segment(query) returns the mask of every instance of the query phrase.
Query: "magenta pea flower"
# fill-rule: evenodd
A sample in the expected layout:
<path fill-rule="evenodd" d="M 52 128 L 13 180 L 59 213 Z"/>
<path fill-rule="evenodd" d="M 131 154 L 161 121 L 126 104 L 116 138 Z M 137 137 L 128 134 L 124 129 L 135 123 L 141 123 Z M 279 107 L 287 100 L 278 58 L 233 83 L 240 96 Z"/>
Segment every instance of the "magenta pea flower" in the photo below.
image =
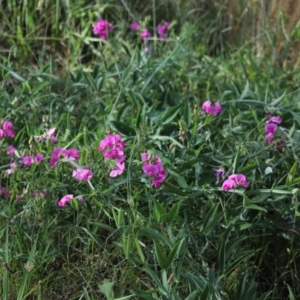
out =
<path fill-rule="evenodd" d="M 17 164 L 14 162 L 13 161 L 10 165 L 10 168 L 6 170 L 6 173 L 10 175 L 10 174 L 14 173 L 15 169 L 17 168 Z"/>
<path fill-rule="evenodd" d="M 170 24 L 168 22 L 164 22 L 163 24 L 157 26 L 157 32 L 159 36 L 160 39 L 166 39 L 167 37 L 166 31 L 168 30 Z"/>
<path fill-rule="evenodd" d="M 148 176 L 152 178 L 152 185 L 156 188 L 160 187 L 165 179 L 166 177 L 166 172 L 164 168 L 163 167 L 161 159 L 157 156 L 153 156 L 152 157 L 150 153 L 142 153 L 141 155 L 141 159 L 143 163 L 142 169 L 144 173 Z"/>
<path fill-rule="evenodd" d="M 111 177 L 115 177 L 123 173 L 123 172 L 125 168 L 125 161 L 126 157 L 124 154 L 124 148 L 125 144 L 120 135 L 118 134 L 113 134 L 107 136 L 101 141 L 99 146 L 98 149 L 100 152 L 104 152 L 104 158 L 106 159 L 115 160 L 115 164 L 114 169 L 110 171 L 109 176 Z"/>
<path fill-rule="evenodd" d="M 35 160 L 35 162 L 39 163 L 43 161 L 44 159 L 43 155 L 41 153 L 37 153 L 34 158 Z"/>
<path fill-rule="evenodd" d="M 80 156 L 79 152 L 76 148 L 66 149 L 65 149 L 58 147 L 52 151 L 50 162 L 50 167 L 54 167 L 61 157 L 65 158 L 71 161 L 78 160 Z"/>
<path fill-rule="evenodd" d="M 78 180 L 82 181 L 86 181 L 90 180 L 93 176 L 93 174 L 91 170 L 86 169 L 82 168 L 83 169 L 78 168 L 74 170 L 73 171 L 72 176 Z"/>
<path fill-rule="evenodd" d="M 14 146 L 10 145 L 9 147 L 8 145 L 7 152 L 5 152 L 9 155 L 13 156 L 14 155 L 16 150 Z"/>
<path fill-rule="evenodd" d="M 282 122 L 282 119 L 280 117 L 276 116 L 271 116 L 271 114 L 268 118 L 267 124 L 268 123 L 272 123 L 270 122 L 274 123 L 278 123 L 278 124 Z"/>
<path fill-rule="evenodd" d="M 125 166 L 125 162 L 123 161 L 118 161 L 117 159 L 116 164 L 116 165 L 113 170 L 110 171 L 109 176 L 111 177 L 115 177 L 122 174 L 124 172 Z"/>
<path fill-rule="evenodd" d="M 0 132 L 0 138 L 7 137 L 14 137 L 16 133 L 13 129 L 13 123 L 10 121 L 3 121 L 1 125 Z"/>
<path fill-rule="evenodd" d="M 23 156 L 21 159 L 23 164 L 27 166 L 31 166 L 35 161 L 35 158 L 31 156 Z"/>
<path fill-rule="evenodd" d="M 66 195 L 57 202 L 59 203 L 57 203 L 59 207 L 63 207 L 64 206 L 68 203 L 74 198 L 73 194 L 69 194 L 67 195 Z"/>
<path fill-rule="evenodd" d="M 151 38 L 151 34 L 149 30 L 147 29 L 145 29 L 141 32 L 140 37 L 142 40 L 147 40 L 145 39 Z"/>
<path fill-rule="evenodd" d="M 133 31 L 135 31 L 139 30 L 140 26 L 140 24 L 136 22 L 134 22 L 130 25 L 130 29 Z"/>
<path fill-rule="evenodd" d="M 114 26 L 110 24 L 107 20 L 101 19 L 96 22 L 96 23 L 93 27 L 93 32 L 94 34 L 99 36 L 102 39 L 107 40 L 108 36 L 108 31 L 110 31 L 114 29 Z"/>
<path fill-rule="evenodd" d="M 208 100 L 203 103 L 202 108 L 207 114 L 214 116 L 219 115 L 217 114 L 221 113 L 222 109 L 221 105 L 217 102 L 213 103 L 210 101 Z"/>
<path fill-rule="evenodd" d="M 248 187 L 248 183 L 246 177 L 242 174 L 233 174 L 229 176 L 228 179 L 225 180 L 222 185 L 222 189 L 225 191 L 229 191 L 230 189 L 234 189 L 240 186 L 247 188 Z"/>
<path fill-rule="evenodd" d="M 264 138 L 266 143 L 271 144 L 274 140 L 275 137 L 274 137 L 273 133 L 269 133 L 267 134 L 266 134 Z"/>
<path fill-rule="evenodd" d="M 266 134 L 272 133 L 270 134 L 272 134 L 276 132 L 277 130 L 277 125 L 273 123 L 269 123 L 265 125 L 265 130 Z"/>

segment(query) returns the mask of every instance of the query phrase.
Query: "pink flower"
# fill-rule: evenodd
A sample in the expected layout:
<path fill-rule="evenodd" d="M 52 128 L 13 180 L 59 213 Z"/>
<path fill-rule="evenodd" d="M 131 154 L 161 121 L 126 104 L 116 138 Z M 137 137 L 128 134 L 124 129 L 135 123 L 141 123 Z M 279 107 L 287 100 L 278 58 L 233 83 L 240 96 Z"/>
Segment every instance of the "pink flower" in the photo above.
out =
<path fill-rule="evenodd" d="M 93 176 L 93 174 L 91 170 L 86 169 L 82 169 L 76 168 L 78 169 L 73 170 L 72 176 L 78 180 L 86 181 L 90 180 Z"/>
<path fill-rule="evenodd" d="M 69 195 L 66 195 L 57 202 L 59 203 L 57 203 L 59 207 L 63 207 L 64 206 L 71 201 L 74 197 L 72 194 L 67 194 Z"/>
<path fill-rule="evenodd" d="M 14 162 L 13 161 L 10 165 L 10 168 L 6 170 L 7 175 L 8 174 L 10 174 L 14 173 L 15 169 L 17 168 L 17 164 Z"/>
<path fill-rule="evenodd" d="M 93 27 L 93 32 L 94 34 L 99 36 L 102 39 L 106 40 L 108 37 L 108 31 L 110 31 L 114 29 L 114 25 L 113 27 L 107 20 L 101 19 L 96 22 L 96 23 Z"/>
<path fill-rule="evenodd" d="M 113 170 L 112 169 L 109 175 L 111 177 L 115 177 L 123 173 L 123 172 L 125 168 L 125 160 L 126 158 L 124 154 L 124 148 L 125 144 L 122 139 L 120 135 L 116 134 L 112 134 L 114 135 L 109 135 L 104 138 L 100 143 L 98 150 L 102 152 L 105 151 L 104 154 L 104 158 L 107 159 L 115 160 L 116 164 Z"/>
<path fill-rule="evenodd" d="M 37 153 L 35 156 L 35 162 L 39 162 L 38 163 L 43 161 L 44 159 L 43 155 L 41 153 Z"/>
<path fill-rule="evenodd" d="M 117 161 L 116 164 L 115 168 L 111 171 L 110 170 L 109 176 L 111 177 L 115 177 L 122 174 L 124 172 L 125 166 L 125 162 L 123 161 L 124 162 L 120 161 Z"/>
<path fill-rule="evenodd" d="M 5 152 L 9 155 L 14 155 L 16 150 L 11 144 L 9 147 L 8 145 L 7 152 Z"/>
<path fill-rule="evenodd" d="M 157 28 L 157 32 L 159 36 L 159 38 L 164 39 L 168 38 L 167 37 L 166 31 L 168 30 L 170 24 L 168 22 L 164 22 L 162 25 L 158 25 Z"/>
<path fill-rule="evenodd" d="M 73 161 L 74 160 L 78 160 L 80 155 L 79 156 L 79 152 L 76 148 L 72 148 L 70 149 L 63 149 L 62 154 L 64 157 L 65 158 L 66 158 Z"/>
<path fill-rule="evenodd" d="M 233 174 L 229 176 L 228 179 L 233 180 L 239 185 L 243 186 L 244 187 L 248 187 L 248 183 L 245 176 L 242 174 Z"/>
<path fill-rule="evenodd" d="M 35 159 L 33 157 L 29 156 L 23 156 L 21 159 L 23 164 L 27 166 L 31 166 L 35 161 Z"/>
<path fill-rule="evenodd" d="M 13 123 L 9 121 L 3 121 L 2 126 L 3 130 L 6 130 L 14 128 L 13 127 Z"/>
<path fill-rule="evenodd" d="M 152 177 L 152 185 L 156 188 L 160 187 L 166 177 L 166 172 L 163 167 L 161 159 L 157 156 L 151 156 L 151 154 L 147 153 L 142 153 L 141 155 L 141 159 L 143 163 L 142 169 L 145 174 L 150 177 Z"/>
<path fill-rule="evenodd" d="M 141 32 L 140 37 L 143 41 L 144 40 L 150 38 L 151 38 L 151 34 L 148 29 L 145 29 Z"/>
<path fill-rule="evenodd" d="M 276 116 L 271 116 L 271 114 L 268 118 L 267 124 L 268 123 L 272 123 L 270 122 L 277 123 L 278 123 L 278 124 L 282 122 L 282 119 L 280 117 Z"/>
<path fill-rule="evenodd" d="M 139 30 L 140 26 L 140 24 L 136 22 L 135 22 L 131 24 L 130 27 L 131 30 L 135 31 Z"/>
<path fill-rule="evenodd" d="M 113 149 L 120 149 L 122 150 L 124 148 L 125 144 L 119 134 L 113 134 L 105 137 L 100 143 L 98 150 L 102 152 L 106 150 Z M 108 148 L 110 149 L 107 149 Z"/>
<path fill-rule="evenodd" d="M 79 151 L 75 148 L 68 149 L 64 149 L 59 147 L 59 148 L 54 149 L 51 155 L 50 163 L 50 167 L 54 167 L 55 165 L 59 160 L 61 156 L 72 161 L 80 159 L 79 158 Z"/>
<path fill-rule="evenodd" d="M 271 133 L 275 133 L 277 130 L 277 125 L 276 125 L 273 123 L 269 123 L 265 125 L 265 131 L 267 134 Z"/>
<path fill-rule="evenodd" d="M 34 136 L 34 138 L 38 140 L 40 142 L 45 141 L 50 139 L 52 143 L 56 143 L 57 142 L 57 138 L 54 135 L 54 134 L 56 130 L 56 128 L 52 128 L 48 130 L 42 135 L 40 136 Z"/>
<path fill-rule="evenodd" d="M 235 189 L 238 185 L 235 181 L 231 179 L 228 179 L 224 181 L 222 185 L 222 189 L 225 191 L 227 191 L 231 189 Z"/>
<path fill-rule="evenodd" d="M 246 177 L 242 174 L 233 174 L 229 176 L 227 180 L 224 181 L 222 185 L 222 189 L 225 191 L 229 191 L 228 190 L 237 188 L 239 186 L 248 187 L 248 183 Z"/>
<path fill-rule="evenodd" d="M 221 106 L 218 102 L 214 103 L 210 102 L 212 101 L 207 100 L 207 101 L 203 103 L 202 108 L 206 113 L 210 115 L 215 116 L 221 112 L 222 111 L 222 107 Z"/>
<path fill-rule="evenodd" d="M 266 143 L 270 144 L 274 141 L 274 137 L 273 133 L 270 133 L 266 134 L 264 138 Z"/>
<path fill-rule="evenodd" d="M 10 121 L 3 121 L 1 127 L 2 125 L 2 129 L 0 129 L 0 138 L 5 137 L 14 137 L 16 133 L 13 129 L 13 123 Z"/>

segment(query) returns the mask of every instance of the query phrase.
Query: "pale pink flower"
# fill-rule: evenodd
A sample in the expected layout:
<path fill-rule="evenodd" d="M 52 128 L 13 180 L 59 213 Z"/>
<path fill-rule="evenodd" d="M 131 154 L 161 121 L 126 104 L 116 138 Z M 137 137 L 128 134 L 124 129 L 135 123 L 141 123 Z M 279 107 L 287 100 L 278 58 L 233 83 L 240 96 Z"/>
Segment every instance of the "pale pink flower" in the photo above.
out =
<path fill-rule="evenodd" d="M 24 196 L 22 195 L 16 195 L 16 200 L 23 200 L 24 198 Z"/>
<path fill-rule="evenodd" d="M 15 169 L 17 168 L 17 164 L 14 162 L 13 161 L 10 165 L 10 168 L 6 170 L 7 175 L 8 174 L 10 174 L 14 173 Z"/>
<path fill-rule="evenodd" d="M 72 194 L 67 194 L 69 195 L 66 195 L 57 202 L 59 203 L 57 203 L 59 207 L 63 207 L 64 206 L 71 201 L 74 197 Z"/>

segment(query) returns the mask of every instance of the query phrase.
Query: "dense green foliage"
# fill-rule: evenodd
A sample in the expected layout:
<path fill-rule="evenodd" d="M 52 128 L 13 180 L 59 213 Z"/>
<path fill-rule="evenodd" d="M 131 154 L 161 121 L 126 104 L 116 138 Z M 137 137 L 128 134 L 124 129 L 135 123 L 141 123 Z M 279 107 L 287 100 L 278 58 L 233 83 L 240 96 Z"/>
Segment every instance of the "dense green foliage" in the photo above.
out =
<path fill-rule="evenodd" d="M 1 58 L 0 117 L 14 122 L 16 137 L 1 139 L 1 186 L 10 191 L 10 196 L 0 195 L 0 260 L 3 264 L 0 289 L 1 299 L 226 299 L 295 299 L 300 292 L 299 278 L 300 234 L 298 194 L 299 190 L 300 106 L 299 75 L 277 66 L 268 54 L 262 60 L 251 51 L 251 45 L 235 49 L 225 43 L 222 37 L 223 18 L 217 14 L 220 8 L 205 1 L 186 1 L 151 1 L 145 6 L 144 1 L 98 1 L 92 4 L 86 1 L 7 1 L 1 6 L 2 30 L 0 37 L 3 47 Z M 97 149 L 100 142 L 108 133 L 119 133 L 125 142 L 126 168 L 123 174 L 114 178 L 109 177 L 109 165 Z M 49 165 L 51 153 L 56 147 L 77 148 L 80 152 L 79 163 L 91 169 L 94 175 L 90 182 L 77 181 L 71 176 L 74 165 L 63 159 L 53 169 Z M 171 23 L 168 40 L 150 39 L 151 53 L 146 52 L 138 36 L 128 28 L 131 22 L 140 21 L 151 28 L 166 20 Z M 148 151 L 160 157 L 168 175 L 162 186 L 156 190 L 142 171 L 141 153 Z M 44 155 L 44 162 L 30 166 L 21 166 L 8 176 L 10 157 L 6 154 L 8 145 L 13 145 L 21 156 L 39 152 Z M 116 27 L 106 42 L 92 34 L 92 26 L 99 17 L 105 17 Z M 223 180 L 233 173 L 245 174 L 250 186 L 225 192 L 221 188 Z M 267 144 L 264 137 L 268 113 L 283 118 L 273 143 Z M 200 108 L 207 99 L 218 101 L 224 110 L 217 116 L 209 116 Z M 39 142 L 34 137 L 53 127 L 57 128 L 58 143 Z M 67 194 L 83 195 L 84 203 L 73 201 L 64 207 L 58 207 L 57 201 Z M 226 171 L 226 176 L 218 181 L 213 172 L 221 167 Z M 23 200 L 17 200 L 16 195 L 22 195 Z M 285 143 L 277 146 L 282 139 Z"/>

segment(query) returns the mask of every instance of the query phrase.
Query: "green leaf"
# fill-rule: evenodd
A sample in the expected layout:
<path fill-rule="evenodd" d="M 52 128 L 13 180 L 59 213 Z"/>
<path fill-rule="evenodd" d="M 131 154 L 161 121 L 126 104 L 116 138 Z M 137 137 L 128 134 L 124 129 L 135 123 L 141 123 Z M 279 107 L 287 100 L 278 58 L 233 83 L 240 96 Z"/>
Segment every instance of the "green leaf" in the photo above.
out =
<path fill-rule="evenodd" d="M 122 122 L 118 121 L 110 121 L 111 126 L 120 133 L 127 136 L 135 136 L 136 134 L 136 133 L 135 129 L 128 125 Z"/>
<path fill-rule="evenodd" d="M 106 296 L 107 300 L 111 300 L 114 299 L 113 296 L 113 285 L 115 284 L 107 279 L 104 279 L 103 284 L 101 285 L 99 285 L 99 289 L 101 293 L 102 293 Z"/>
<path fill-rule="evenodd" d="M 183 200 L 180 201 L 174 204 L 167 215 L 167 218 L 168 222 L 172 222 L 173 221 L 177 218 L 181 204 L 182 204 Z"/>
<path fill-rule="evenodd" d="M 167 111 L 161 116 L 161 120 L 164 122 L 161 124 L 167 124 L 173 121 L 173 120 L 179 112 L 181 108 L 182 104 L 180 102 L 180 104 L 174 107 L 167 109 Z"/>
<path fill-rule="evenodd" d="M 162 204 L 154 200 L 154 207 L 153 212 L 154 218 L 156 222 L 161 222 L 159 221 L 166 222 L 167 220 L 167 212 L 165 208 L 164 208 Z"/>
<path fill-rule="evenodd" d="M 191 109 L 189 101 L 186 101 L 184 108 L 183 114 L 183 118 L 187 126 L 188 128 L 191 122 Z"/>
<path fill-rule="evenodd" d="M 158 263 L 161 268 L 162 269 L 166 269 L 167 265 L 166 262 L 166 258 L 163 253 L 158 243 L 154 240 L 155 252 L 156 258 Z"/>
<path fill-rule="evenodd" d="M 182 196 L 186 196 L 188 194 L 177 187 L 173 185 L 168 182 L 164 182 L 164 187 L 169 191 Z"/>
<path fill-rule="evenodd" d="M 196 299 L 196 296 L 200 293 L 198 292 L 200 291 L 196 290 L 194 291 L 188 295 L 185 299 L 186 300 L 192 300 Z"/>
<path fill-rule="evenodd" d="M 217 225 L 224 215 L 223 211 L 218 214 L 217 213 L 217 209 L 218 211 L 219 204 L 214 204 L 206 215 L 204 219 L 203 224 L 200 228 L 201 231 L 206 235 L 210 234 L 210 233 L 215 227 Z"/>
<path fill-rule="evenodd" d="M 171 251 L 167 257 L 165 261 L 165 269 L 167 269 L 171 264 L 177 252 L 177 250 L 179 246 L 180 245 L 182 240 L 180 240 L 176 242 Z"/>
<path fill-rule="evenodd" d="M 71 201 L 71 205 L 77 212 L 79 208 L 79 207 L 77 199 L 72 199 Z"/>

